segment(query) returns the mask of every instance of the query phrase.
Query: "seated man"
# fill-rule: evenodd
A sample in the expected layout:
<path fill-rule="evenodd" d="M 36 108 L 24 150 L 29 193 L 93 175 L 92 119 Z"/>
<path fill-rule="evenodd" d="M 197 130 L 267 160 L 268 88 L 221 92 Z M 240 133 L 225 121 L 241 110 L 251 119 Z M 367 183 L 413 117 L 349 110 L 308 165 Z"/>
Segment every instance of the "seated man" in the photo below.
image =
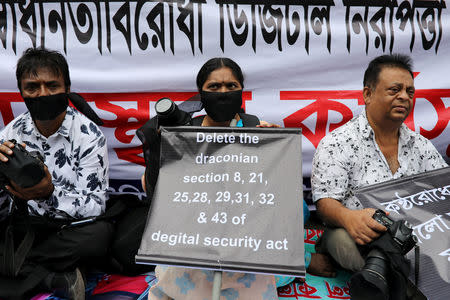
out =
<path fill-rule="evenodd" d="M 402 55 L 383 55 L 371 61 L 364 75 L 364 84 L 363 95 L 366 106 L 365 111 L 341 127 L 328 134 L 320 143 L 313 158 L 312 179 L 313 199 L 317 205 L 318 213 L 325 222 L 332 227 L 325 231 L 317 246 L 318 252 L 327 253 L 344 268 L 353 271 L 359 271 L 364 265 L 364 260 L 360 252 L 361 246 L 369 244 L 387 229 L 372 218 L 375 209 L 362 207 L 360 202 L 353 195 L 353 191 L 361 187 L 448 166 L 429 140 L 407 128 L 403 123 L 413 107 L 413 100 L 415 89 L 410 58 Z"/>
<path fill-rule="evenodd" d="M 68 105 L 68 94 L 70 90 L 70 81 L 68 65 L 64 57 L 59 52 L 29 48 L 18 61 L 16 72 L 18 87 L 28 109 L 5 127 L 0 134 L 0 163 L 6 164 L 13 159 L 12 149 L 19 146 L 9 141 L 13 139 L 31 151 L 38 151 L 44 159 L 44 178 L 36 185 L 26 188 L 21 187 L 15 181 L 10 181 L 0 193 L 0 255 L 4 255 L 0 262 L 0 299 L 23 297 L 38 289 L 54 291 L 60 296 L 72 299 L 84 299 L 84 283 L 79 268 L 80 262 L 105 256 L 112 233 L 112 225 L 104 221 L 95 221 L 95 217 L 104 213 L 108 183 L 108 165 L 106 139 L 98 127 L 78 111 Z M 88 222 L 71 223 L 84 219 Z M 34 238 L 28 238 L 31 231 Z"/>

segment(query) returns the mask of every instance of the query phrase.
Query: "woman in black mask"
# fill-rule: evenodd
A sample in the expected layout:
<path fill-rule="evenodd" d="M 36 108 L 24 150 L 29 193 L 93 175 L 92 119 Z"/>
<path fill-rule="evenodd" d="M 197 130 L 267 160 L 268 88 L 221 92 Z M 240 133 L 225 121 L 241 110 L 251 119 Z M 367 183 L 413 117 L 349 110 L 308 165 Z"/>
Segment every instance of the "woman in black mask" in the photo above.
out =
<path fill-rule="evenodd" d="M 208 115 L 194 118 L 193 124 L 197 126 L 231 126 L 246 127 L 263 126 L 278 127 L 280 126 L 262 122 L 262 125 L 257 117 L 243 113 L 241 108 L 242 104 L 242 92 L 244 85 L 244 76 L 238 64 L 229 58 L 212 58 L 205 63 L 201 68 L 197 76 L 196 83 L 201 96 L 201 101 L 207 114 Z"/>
<path fill-rule="evenodd" d="M 281 126 L 260 120 L 255 116 L 243 113 L 242 107 L 242 92 L 244 85 L 244 79 L 240 66 L 229 58 L 214 58 L 207 61 L 201 68 L 197 76 L 197 87 L 200 93 L 202 103 L 207 115 L 200 116 L 193 119 L 193 126 L 209 126 L 226 127 L 230 126 L 243 127 L 279 127 Z M 207 299 L 211 298 L 213 271 L 207 270 L 202 270 L 178 267 L 167 267 L 157 266 L 156 271 L 158 282 L 150 291 L 148 300 L 159 299 L 174 299 L 178 300 L 187 299 Z M 236 272 L 225 272 L 222 278 L 221 295 L 231 299 L 278 299 L 276 287 L 286 285 L 293 281 L 294 277 L 256 274 L 247 274 Z M 305 264 L 309 266 L 307 272 L 324 276 L 334 276 L 334 270 L 326 258 L 308 253 L 305 257 Z M 143 175 L 142 183 L 145 190 L 145 180 Z M 305 211 L 309 212 L 306 205 Z"/>
<path fill-rule="evenodd" d="M 197 75 L 197 86 L 201 96 L 201 101 L 207 114 L 193 119 L 193 126 L 218 126 L 225 127 L 229 126 L 246 127 L 280 127 L 266 122 L 261 123 L 257 117 L 243 113 L 241 108 L 242 104 L 243 75 L 239 66 L 232 60 L 228 58 L 212 58 L 204 64 Z M 174 299 L 178 300 L 187 299 L 207 299 L 211 298 L 214 272 L 209 270 L 204 270 L 176 267 L 167 267 L 157 266 L 156 271 L 158 282 L 150 291 L 148 300 L 159 299 Z M 239 299 L 264 299 L 277 300 L 276 281 L 274 275 L 248 274 L 233 272 L 225 272 L 222 278 L 221 292 L 222 298 Z"/>

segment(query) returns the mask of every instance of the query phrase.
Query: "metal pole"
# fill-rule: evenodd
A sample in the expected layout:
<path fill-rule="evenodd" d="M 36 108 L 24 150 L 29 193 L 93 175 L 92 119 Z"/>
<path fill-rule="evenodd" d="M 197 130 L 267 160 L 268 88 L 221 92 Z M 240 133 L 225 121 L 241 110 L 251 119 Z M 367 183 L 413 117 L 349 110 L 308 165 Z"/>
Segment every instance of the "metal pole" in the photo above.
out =
<path fill-rule="evenodd" d="M 214 276 L 212 294 L 212 300 L 220 300 L 220 295 L 222 280 L 222 272 L 220 271 L 214 271 Z"/>

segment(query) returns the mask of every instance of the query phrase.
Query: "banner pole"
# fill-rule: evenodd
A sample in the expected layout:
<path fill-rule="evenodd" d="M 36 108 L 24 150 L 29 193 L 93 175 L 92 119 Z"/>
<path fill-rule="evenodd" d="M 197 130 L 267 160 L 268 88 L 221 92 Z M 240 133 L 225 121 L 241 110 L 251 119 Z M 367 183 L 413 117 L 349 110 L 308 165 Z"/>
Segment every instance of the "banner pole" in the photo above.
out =
<path fill-rule="evenodd" d="M 214 276 L 212 294 L 212 300 L 219 300 L 220 298 L 220 293 L 222 281 L 222 272 L 220 271 L 214 271 Z"/>

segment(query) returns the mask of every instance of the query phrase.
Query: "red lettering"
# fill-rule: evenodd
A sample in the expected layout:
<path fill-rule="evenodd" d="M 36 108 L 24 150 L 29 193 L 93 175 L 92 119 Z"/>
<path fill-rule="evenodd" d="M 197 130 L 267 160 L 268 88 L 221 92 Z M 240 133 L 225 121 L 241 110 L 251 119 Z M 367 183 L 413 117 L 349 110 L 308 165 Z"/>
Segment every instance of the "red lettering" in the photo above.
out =
<path fill-rule="evenodd" d="M 294 296 L 295 290 L 292 288 L 293 284 L 290 284 L 286 285 L 277 289 L 278 295 L 281 298 L 286 298 Z"/>
<path fill-rule="evenodd" d="M 349 107 L 337 101 L 328 99 L 357 99 L 359 105 L 364 103 L 361 91 L 280 91 L 280 100 L 315 100 L 314 102 L 301 109 L 284 119 L 284 123 L 285 127 L 300 127 L 304 136 L 317 148 L 320 141 L 327 133 L 328 117 L 329 111 L 338 111 L 342 116 L 342 121 L 329 124 L 329 132 L 341 126 L 353 118 L 353 113 Z M 307 118 L 317 112 L 317 119 L 314 133 L 302 122 Z"/>
<path fill-rule="evenodd" d="M 323 230 L 315 229 L 306 229 L 306 237 L 304 240 L 305 243 L 310 244 L 315 244 L 323 232 Z"/>
<path fill-rule="evenodd" d="M 310 244 L 315 244 L 317 240 L 317 237 L 316 239 L 312 239 L 317 236 L 317 234 L 316 230 L 312 229 L 306 229 L 306 238 L 304 240 L 305 243 Z"/>
<path fill-rule="evenodd" d="M 305 281 L 302 285 L 295 283 L 295 285 L 300 293 L 297 294 L 297 292 L 296 292 L 296 296 L 299 296 L 307 298 L 321 298 L 320 296 L 314 295 L 317 291 L 317 289 L 311 286 L 309 286 Z"/>
<path fill-rule="evenodd" d="M 450 107 L 446 108 L 442 98 L 446 98 L 450 97 L 450 89 L 438 89 L 434 90 L 428 89 L 424 89 L 422 90 L 416 90 L 415 94 L 413 110 L 410 113 L 408 117 L 405 121 L 405 123 L 411 130 L 415 131 L 414 113 L 414 109 L 416 105 L 418 99 L 424 99 L 431 103 L 437 114 L 437 121 L 435 125 L 431 130 L 427 130 L 420 126 L 420 134 L 429 139 L 433 139 L 439 136 L 444 131 L 448 124 L 450 120 Z"/>
<path fill-rule="evenodd" d="M 103 127 L 111 128 L 115 128 L 114 133 L 115 138 L 122 143 L 129 145 L 135 136 L 135 131 L 146 123 L 150 118 L 150 102 L 155 102 L 161 98 L 167 97 L 176 102 L 184 101 L 197 96 L 198 92 L 170 92 L 166 93 L 158 92 L 153 93 L 82 93 L 81 95 L 89 102 L 93 102 L 95 106 L 99 109 L 113 114 L 114 119 L 102 119 L 104 123 Z M 11 105 L 12 102 L 24 102 L 20 93 L 0 93 L 0 111 L 5 126 L 15 118 Z M 118 158 L 124 160 L 141 165 L 145 165 L 141 146 L 134 147 L 114 148 Z M 243 104 L 242 106 L 245 110 L 245 102 L 252 100 L 252 92 L 243 92 Z M 124 102 L 134 103 L 135 108 L 129 108 L 125 107 Z"/>
<path fill-rule="evenodd" d="M 142 146 L 134 146 L 136 147 L 118 148 L 114 148 L 118 158 L 126 161 L 144 166 L 145 166 L 145 161 L 142 155 L 143 151 Z"/>
<path fill-rule="evenodd" d="M 12 110 L 11 103 L 14 102 L 23 102 L 23 100 L 20 94 L 21 93 L 0 93 L 0 112 L 5 126 L 15 118 L 15 117 Z"/>
<path fill-rule="evenodd" d="M 323 230 L 317 229 L 316 232 L 317 230 L 317 234 L 318 238 L 320 238 L 324 231 Z"/>
<path fill-rule="evenodd" d="M 88 101 L 92 101 L 100 109 L 114 114 L 116 118 L 112 120 L 107 120 L 103 119 L 104 127 L 115 128 L 114 135 L 117 140 L 125 144 L 130 144 L 135 136 L 135 131 L 146 123 L 150 118 L 150 102 L 155 102 L 161 98 L 167 97 L 175 101 L 184 101 L 196 95 L 198 93 L 107 93 L 85 93 L 81 95 Z M 142 153 L 142 146 L 135 146 L 133 147 L 128 147 L 114 148 L 118 158 L 129 162 L 145 166 L 145 162 Z M 110 102 L 127 102 L 136 103 L 137 108 L 126 108 Z"/>
<path fill-rule="evenodd" d="M 331 287 L 329 283 L 326 280 L 325 282 L 328 293 L 328 297 L 334 299 L 350 299 L 349 288 L 347 287 L 341 287 L 337 286 Z"/>
<path fill-rule="evenodd" d="M 252 99 L 252 93 L 247 91 L 248 92 L 243 92 L 242 97 L 242 107 L 244 110 L 245 112 L 245 107 L 246 101 L 251 101 Z"/>
<path fill-rule="evenodd" d="M 107 120 L 103 119 L 104 123 L 103 127 L 116 128 L 114 134 L 117 140 L 128 145 L 135 136 L 135 130 L 143 126 L 150 118 L 150 102 L 155 102 L 163 97 L 167 97 L 175 101 L 184 101 L 195 95 L 197 93 L 111 93 L 107 94 L 93 93 L 88 94 L 82 94 L 85 99 L 89 101 L 94 101 L 96 106 L 100 109 L 114 114 L 116 118 L 112 120 Z M 125 108 L 118 104 L 111 103 L 114 102 L 132 102 L 136 103 L 137 108 Z"/>
<path fill-rule="evenodd" d="M 198 97 L 196 92 L 173 92 L 169 93 L 85 93 L 81 95 L 88 101 L 92 101 L 100 109 L 114 114 L 116 118 L 112 120 L 107 120 L 103 119 L 104 123 L 103 127 L 116 128 L 114 134 L 117 140 L 125 144 L 130 144 L 135 136 L 135 131 L 142 126 L 151 118 L 150 111 L 150 102 L 155 102 L 161 98 L 166 97 L 176 102 L 187 100 L 194 97 Z M 142 146 L 121 148 L 113 148 L 119 158 L 136 164 L 145 165 L 144 159 L 142 156 Z M 118 104 L 111 103 L 114 102 L 135 102 L 138 108 L 125 108 Z M 252 92 L 243 92 L 243 108 L 245 108 L 245 102 L 251 100 L 252 96 Z"/>
<path fill-rule="evenodd" d="M 303 135 L 316 147 L 320 141 L 327 133 L 327 127 L 329 122 L 329 133 L 330 132 L 349 121 L 354 115 L 347 106 L 333 99 L 345 100 L 348 99 L 358 99 L 358 105 L 365 105 L 361 91 L 280 91 L 280 100 L 314 100 L 314 102 L 297 111 L 283 120 L 286 127 L 298 127 L 302 128 Z M 425 100 L 429 102 L 437 113 L 437 121 L 433 128 L 428 130 L 420 126 L 420 134 L 429 139 L 433 139 L 441 135 L 448 125 L 450 121 L 450 108 L 446 108 L 443 98 L 450 98 L 450 89 L 423 89 L 416 90 L 415 97 L 413 101 L 413 109 L 405 121 L 405 123 L 411 130 L 415 130 L 414 111 L 418 99 L 421 101 Z M 317 112 L 317 118 L 314 133 L 302 122 L 306 119 Z M 335 123 L 330 123 L 328 119 L 328 115 L 329 111 L 338 111 L 342 116 L 342 121 Z"/>

